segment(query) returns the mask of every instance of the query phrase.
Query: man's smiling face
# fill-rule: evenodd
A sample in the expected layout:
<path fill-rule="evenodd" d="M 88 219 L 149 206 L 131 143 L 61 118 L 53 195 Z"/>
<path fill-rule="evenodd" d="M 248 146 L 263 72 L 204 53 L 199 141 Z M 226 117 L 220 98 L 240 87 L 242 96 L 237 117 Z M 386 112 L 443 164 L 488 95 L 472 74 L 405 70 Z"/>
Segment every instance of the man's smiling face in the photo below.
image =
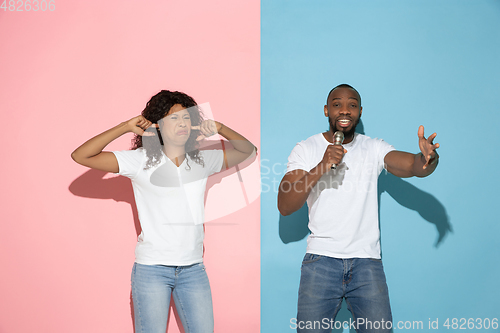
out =
<path fill-rule="evenodd" d="M 359 122 L 362 111 L 359 94 L 353 89 L 346 87 L 340 87 L 332 90 L 328 98 L 328 104 L 324 106 L 324 115 L 329 118 L 330 130 L 332 134 L 337 131 L 342 131 L 348 143 L 352 139 L 355 129 Z"/>

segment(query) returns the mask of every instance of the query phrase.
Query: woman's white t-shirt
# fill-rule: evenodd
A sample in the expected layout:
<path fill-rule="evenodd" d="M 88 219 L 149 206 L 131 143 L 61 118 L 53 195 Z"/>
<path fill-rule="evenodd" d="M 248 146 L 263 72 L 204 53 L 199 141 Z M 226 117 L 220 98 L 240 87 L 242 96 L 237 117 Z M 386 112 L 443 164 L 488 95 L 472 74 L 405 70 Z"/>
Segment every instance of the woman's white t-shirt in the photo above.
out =
<path fill-rule="evenodd" d="M 134 150 L 113 152 L 117 159 L 119 166 L 118 174 L 131 179 L 137 208 L 142 231 L 138 238 L 135 253 L 137 263 L 148 265 L 160 265 L 183 266 L 203 262 L 204 216 L 204 198 L 207 180 L 208 176 L 221 170 L 223 162 L 223 150 L 211 150 L 199 151 L 204 163 L 204 167 L 194 161 L 187 155 L 182 164 L 178 167 L 163 154 L 160 163 L 153 167 L 145 169 L 147 158 L 145 149 L 141 148 Z"/>

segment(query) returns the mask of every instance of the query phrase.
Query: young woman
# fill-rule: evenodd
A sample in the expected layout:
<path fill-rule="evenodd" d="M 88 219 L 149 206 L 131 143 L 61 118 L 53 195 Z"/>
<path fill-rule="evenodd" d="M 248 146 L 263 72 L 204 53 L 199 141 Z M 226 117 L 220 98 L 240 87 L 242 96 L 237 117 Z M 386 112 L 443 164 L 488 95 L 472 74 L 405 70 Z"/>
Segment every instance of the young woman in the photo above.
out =
<path fill-rule="evenodd" d="M 223 124 L 212 120 L 203 120 L 201 112 L 194 99 L 183 93 L 163 90 L 150 99 L 141 115 L 120 124 L 87 141 L 72 153 L 72 158 L 79 164 L 96 169 L 119 174 L 131 178 L 142 231 L 138 238 L 135 254 L 136 258 L 132 272 L 132 292 L 135 320 L 135 332 L 165 332 L 168 318 L 170 299 L 172 295 L 185 332 L 213 332 L 214 326 L 211 291 L 203 263 L 204 213 L 204 194 L 208 176 L 231 167 L 250 157 L 256 150 L 255 146 L 242 136 Z M 197 150 L 198 141 L 217 133 L 231 142 L 233 148 L 220 150 Z M 110 142 L 128 132 L 135 133 L 132 150 L 112 152 L 102 151 Z"/>

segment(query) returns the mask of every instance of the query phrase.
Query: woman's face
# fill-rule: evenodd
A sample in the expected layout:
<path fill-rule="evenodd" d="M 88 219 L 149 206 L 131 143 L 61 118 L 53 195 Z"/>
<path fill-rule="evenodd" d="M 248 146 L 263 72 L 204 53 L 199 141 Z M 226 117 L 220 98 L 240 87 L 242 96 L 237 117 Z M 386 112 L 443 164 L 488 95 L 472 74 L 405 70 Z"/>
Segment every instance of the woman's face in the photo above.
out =
<path fill-rule="evenodd" d="M 169 111 L 167 115 L 158 122 L 160 127 L 160 131 L 162 136 L 164 145 L 184 146 L 189 138 L 191 131 L 191 119 L 189 113 L 186 108 L 179 104 L 175 104 Z"/>

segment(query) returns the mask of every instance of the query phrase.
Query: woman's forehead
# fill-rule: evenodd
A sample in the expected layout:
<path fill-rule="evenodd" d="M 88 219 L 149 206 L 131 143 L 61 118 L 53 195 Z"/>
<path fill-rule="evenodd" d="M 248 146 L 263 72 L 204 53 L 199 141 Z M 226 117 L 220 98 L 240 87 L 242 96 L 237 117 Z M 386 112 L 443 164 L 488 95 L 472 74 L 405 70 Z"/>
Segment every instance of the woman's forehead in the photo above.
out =
<path fill-rule="evenodd" d="M 182 105 L 176 104 L 171 108 L 165 117 L 168 116 L 176 115 L 181 116 L 187 114 L 189 114 L 188 110 L 184 107 Z"/>

